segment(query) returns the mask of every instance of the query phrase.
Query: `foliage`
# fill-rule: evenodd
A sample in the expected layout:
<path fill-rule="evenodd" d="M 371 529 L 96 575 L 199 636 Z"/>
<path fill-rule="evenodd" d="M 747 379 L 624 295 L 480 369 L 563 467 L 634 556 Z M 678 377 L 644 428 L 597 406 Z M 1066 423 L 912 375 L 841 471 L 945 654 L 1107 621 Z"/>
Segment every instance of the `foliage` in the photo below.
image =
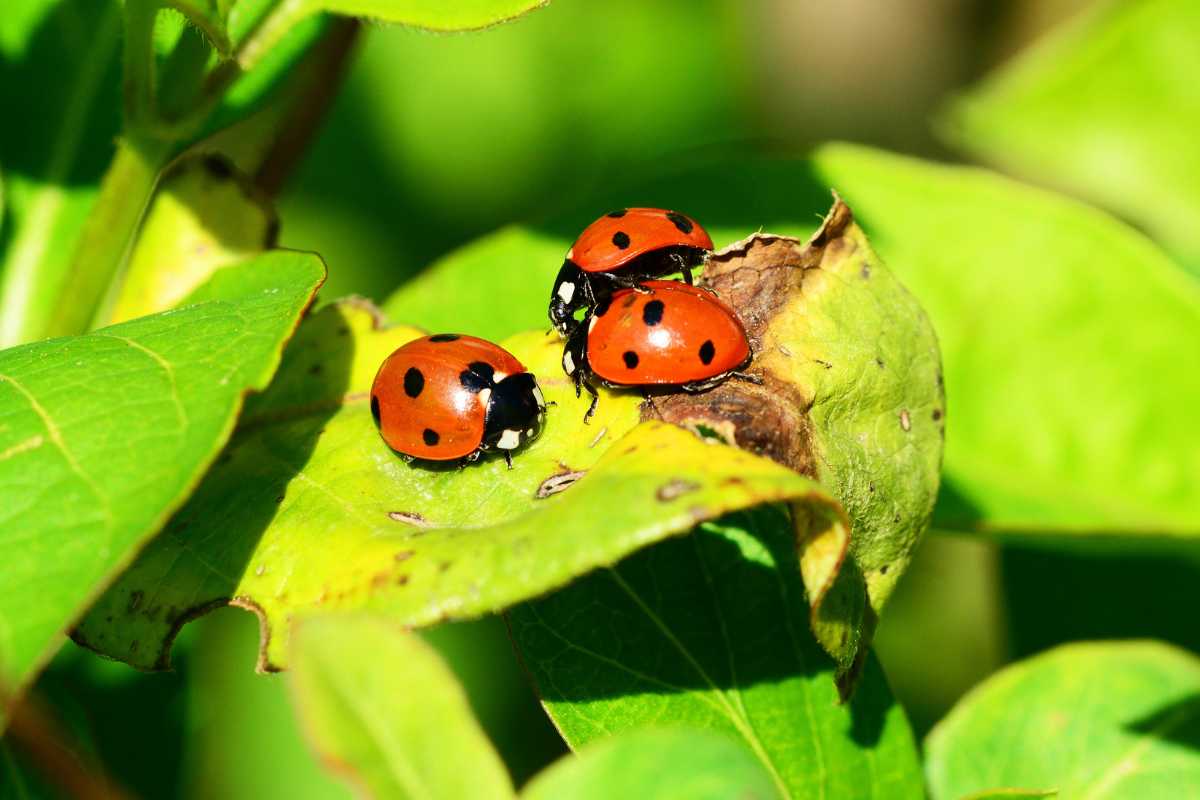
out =
<path fill-rule="evenodd" d="M 21 110 L 0 131 L 0 639 L 0 793 L 107 788 L 114 744 L 151 730 L 137 709 L 184 691 L 128 672 L 181 666 L 195 723 L 190 763 L 170 769 L 203 783 L 198 793 L 328 795 L 309 765 L 281 778 L 262 765 L 304 758 L 285 735 L 284 686 L 310 746 L 326 767 L 368 796 L 1135 797 L 1199 786 L 1195 656 L 1160 641 L 1072 643 L 1012 664 L 981 683 L 934 727 L 924 750 L 884 672 L 907 668 L 871 652 L 876 626 L 908 624 L 892 610 L 929 525 L 1047 565 L 1043 583 L 1061 585 L 1101 557 L 1117 560 L 1116 600 L 1135 616 L 1181 617 L 1187 601 L 1133 580 L 1127 562 L 1154 557 L 1191 576 L 1200 532 L 1200 376 L 1194 147 L 1197 13 L 1180 0 L 1146 0 L 1091 12 L 951 103 L 940 129 L 955 144 L 1027 179 L 1076 192 L 1136 221 L 1150 236 L 1078 201 L 990 172 L 835 143 L 788 156 L 727 147 L 695 153 L 675 144 L 745 136 L 751 114 L 732 113 L 739 69 L 714 67 L 736 24 L 704 3 L 570 11 L 595 51 L 558 41 L 560 3 L 493 32 L 414 39 L 384 57 L 367 48 L 371 79 L 350 81 L 347 96 L 372 109 L 334 149 L 318 142 L 314 160 L 359 195 L 351 204 L 274 202 L 335 94 L 361 19 L 440 33 L 483 29 L 546 5 L 535 0 L 15 0 L 0 18 L 0 108 Z M 702 221 L 719 245 L 701 279 L 738 309 L 755 348 L 754 383 L 731 381 L 700 395 L 601 390 L 599 412 L 588 425 L 544 316 L 548 290 L 574 235 L 601 211 L 633 204 L 680 208 Z M 499 340 L 537 375 L 551 407 L 545 431 L 507 466 L 492 456 L 461 469 L 402 463 L 374 433 L 366 394 L 382 357 L 424 331 L 467 332 Z M 542 706 L 534 721 L 577 753 L 519 766 L 495 714 L 498 649 L 479 649 L 501 618 Z M 290 673 L 246 691 L 223 679 L 249 665 L 192 620 L 227 605 L 259 617 L 258 669 Z M 309 217 L 337 227 L 335 285 L 368 288 L 382 303 L 322 293 L 325 265 L 317 255 L 278 248 L 279 223 Z M 80 683 L 89 704 L 142 694 L 116 729 L 94 732 L 71 698 Z M 565 63 L 605 64 L 604 86 L 535 91 Z M 425 49 L 474 66 L 480 85 L 410 67 Z M 1055 617 L 1010 571 L 1006 609 Z M 1086 595 L 1066 612 L 1111 635 L 1101 598 Z M 443 251 L 497 222 L 504 227 L 447 253 L 410 281 L 412 260 Z M 64 746 L 80 753 L 69 770 L 30 770 Z M 37 681 L 66 635 L 122 665 L 70 649 Z M 379 188 L 401 172 L 423 192 L 397 198 Z M 509 103 L 513 127 L 491 130 L 487 102 Z M 165 793 L 148 768 L 124 779 L 151 795 Z M 954 652 L 920 653 L 927 684 Z M 470 128 L 490 130 L 497 151 L 472 152 Z M 496 154 L 544 150 L 538 168 Z M 552 96 L 566 119 L 541 119 Z M 24 698 L 55 696 L 52 711 Z"/>

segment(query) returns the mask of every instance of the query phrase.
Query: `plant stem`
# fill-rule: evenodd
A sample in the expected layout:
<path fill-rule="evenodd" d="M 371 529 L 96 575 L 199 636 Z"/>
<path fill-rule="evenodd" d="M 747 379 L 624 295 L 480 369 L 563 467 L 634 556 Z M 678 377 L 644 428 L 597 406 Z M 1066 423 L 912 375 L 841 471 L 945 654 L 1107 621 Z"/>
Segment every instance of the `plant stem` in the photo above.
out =
<path fill-rule="evenodd" d="M 115 157 L 102 181 L 99 194 L 74 249 L 69 273 L 44 335 L 54 336 L 79 334 L 89 329 L 98 310 L 125 261 L 133 239 L 156 185 L 159 173 L 173 151 L 172 143 L 159 140 L 142 140 L 126 137 L 119 140 Z"/>
<path fill-rule="evenodd" d="M 155 59 L 153 43 L 154 27 L 158 11 L 158 3 L 153 0 L 126 0 L 124 17 L 125 21 L 125 44 L 123 52 L 123 88 L 126 130 L 137 127 L 155 115 Z"/>

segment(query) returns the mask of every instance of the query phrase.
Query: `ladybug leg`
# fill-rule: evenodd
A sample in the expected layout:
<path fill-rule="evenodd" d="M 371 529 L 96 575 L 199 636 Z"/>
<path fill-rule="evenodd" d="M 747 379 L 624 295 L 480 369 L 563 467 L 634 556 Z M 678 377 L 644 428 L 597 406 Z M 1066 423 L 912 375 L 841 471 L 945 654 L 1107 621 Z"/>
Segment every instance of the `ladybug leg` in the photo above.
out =
<path fill-rule="evenodd" d="M 690 266 L 684 266 L 681 270 L 682 275 L 686 284 L 690 286 L 694 285 L 693 275 L 692 270 Z"/>
<path fill-rule="evenodd" d="M 740 371 L 734 371 L 729 373 L 729 377 L 738 380 L 756 385 L 763 385 L 763 380 L 761 376 L 747 373 Z"/>
<path fill-rule="evenodd" d="M 598 392 L 595 387 L 586 381 L 581 381 L 582 385 L 588 392 L 591 396 L 591 401 L 584 417 L 584 424 L 589 424 L 590 418 L 594 415 L 598 402 Z"/>
<path fill-rule="evenodd" d="M 513 468 L 512 456 L 509 450 L 505 449 L 503 452 L 507 467 L 508 470 L 512 470 Z"/>
<path fill-rule="evenodd" d="M 651 293 L 653 290 L 646 286 L 638 279 L 633 277 L 609 274 L 605 275 L 611 283 L 614 290 L 619 289 L 631 289 L 639 293 L 644 294 Z"/>

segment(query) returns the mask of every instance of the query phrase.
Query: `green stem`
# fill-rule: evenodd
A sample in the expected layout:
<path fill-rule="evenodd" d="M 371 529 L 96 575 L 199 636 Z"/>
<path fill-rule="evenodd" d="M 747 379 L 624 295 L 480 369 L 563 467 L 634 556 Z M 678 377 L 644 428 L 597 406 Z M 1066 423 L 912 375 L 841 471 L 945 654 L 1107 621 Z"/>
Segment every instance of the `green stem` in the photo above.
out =
<path fill-rule="evenodd" d="M 136 128 L 155 116 L 155 57 L 153 43 L 154 26 L 160 5 L 154 0 L 125 0 L 125 43 L 123 53 L 123 85 L 126 129 Z"/>
<path fill-rule="evenodd" d="M 45 335 L 54 336 L 79 334 L 88 330 L 122 267 L 153 192 L 160 172 L 174 149 L 171 143 L 160 141 L 140 141 L 124 137 L 118 143 L 116 155 L 102 181 L 99 194 L 74 249 L 68 277 L 59 296 L 58 304 L 48 323 Z"/>
<path fill-rule="evenodd" d="M 255 27 L 239 46 L 233 58 L 243 72 L 249 72 L 282 40 L 285 35 L 306 18 L 317 12 L 312 3 L 307 0 L 281 0 Z"/>

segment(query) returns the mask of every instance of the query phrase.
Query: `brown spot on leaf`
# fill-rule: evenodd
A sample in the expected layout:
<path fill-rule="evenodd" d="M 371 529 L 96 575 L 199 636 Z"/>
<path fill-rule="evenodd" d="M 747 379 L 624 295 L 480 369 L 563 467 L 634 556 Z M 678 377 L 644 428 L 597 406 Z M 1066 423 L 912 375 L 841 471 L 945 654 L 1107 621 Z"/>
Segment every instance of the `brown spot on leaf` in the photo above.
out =
<path fill-rule="evenodd" d="M 911 420 L 909 412 L 906 410 L 901 410 L 899 417 L 901 428 L 906 432 L 911 431 Z"/>
<path fill-rule="evenodd" d="M 536 499 L 545 499 L 566 490 L 585 475 L 587 471 L 572 471 L 568 470 L 548 477 L 540 484 L 534 495 Z"/>
<path fill-rule="evenodd" d="M 414 551 L 410 550 L 401 550 L 394 554 L 394 560 L 398 562 L 402 562 L 410 558 L 414 555 Z"/>
<path fill-rule="evenodd" d="M 701 485 L 695 482 L 676 478 L 658 488 L 655 493 L 656 499 L 660 502 L 670 502 L 682 496 L 701 489 Z"/>
<path fill-rule="evenodd" d="M 432 526 L 421 514 L 415 512 L 391 511 L 387 514 L 391 520 L 414 526 L 420 528 L 427 528 Z"/>
<path fill-rule="evenodd" d="M 793 386 L 766 373 L 761 385 L 729 381 L 701 394 L 680 393 L 651 397 L 641 408 L 642 421 L 655 418 L 700 432 L 709 432 L 748 451 L 765 456 L 811 477 L 815 475 L 815 465 L 811 452 L 811 429 L 807 414 L 808 404 Z"/>
<path fill-rule="evenodd" d="M 942 410 L 938 408 L 934 408 L 932 412 L 932 420 L 936 422 L 942 418 L 943 414 Z"/>
<path fill-rule="evenodd" d="M 402 586 L 407 584 L 409 580 L 409 576 L 406 574 L 401 574 L 396 576 L 395 584 Z"/>

